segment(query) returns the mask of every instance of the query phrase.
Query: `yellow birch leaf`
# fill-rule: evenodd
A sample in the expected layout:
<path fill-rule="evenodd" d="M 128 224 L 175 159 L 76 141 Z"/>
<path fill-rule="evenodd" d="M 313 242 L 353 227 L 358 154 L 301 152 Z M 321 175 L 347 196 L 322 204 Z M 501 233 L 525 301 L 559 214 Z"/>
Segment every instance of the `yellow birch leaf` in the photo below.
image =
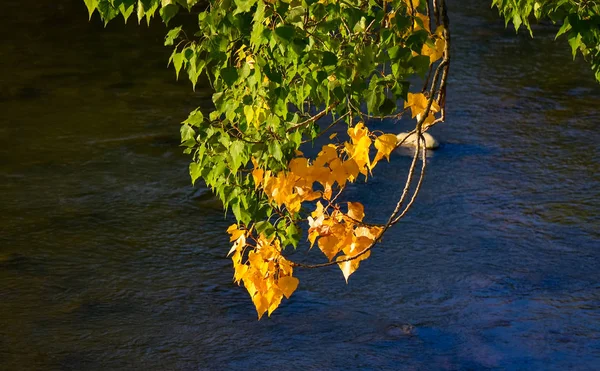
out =
<path fill-rule="evenodd" d="M 319 232 L 316 230 L 312 230 L 314 231 L 309 232 L 308 237 L 308 239 L 310 243 L 310 248 L 312 249 L 313 246 L 316 239 L 319 235 Z"/>
<path fill-rule="evenodd" d="M 317 199 L 321 198 L 321 193 L 318 191 L 313 191 L 311 188 L 307 187 L 295 187 L 297 194 L 301 197 L 303 201 L 313 201 Z"/>
<path fill-rule="evenodd" d="M 430 23 L 429 18 L 427 15 L 419 13 L 417 13 L 416 16 L 417 17 L 421 19 L 425 29 L 426 30 L 429 32 L 431 32 L 430 27 Z M 415 30 L 417 30 L 422 29 L 416 21 L 414 22 Z"/>
<path fill-rule="evenodd" d="M 412 4 L 412 8 L 414 9 L 417 9 L 420 3 L 420 0 L 404 0 L 405 4 L 410 8 Z"/>
<path fill-rule="evenodd" d="M 324 208 L 323 204 L 319 201 L 316 205 L 316 209 L 311 213 L 311 216 L 314 218 L 320 218 L 324 213 Z M 322 219 L 321 220 L 322 222 Z"/>
<path fill-rule="evenodd" d="M 423 93 L 408 93 L 407 99 L 404 106 L 406 108 L 411 107 L 412 118 L 424 112 L 426 108 L 427 104 L 427 99 Z"/>
<path fill-rule="evenodd" d="M 257 311 L 259 321 L 261 318 L 268 309 L 268 307 L 269 307 L 267 298 L 260 293 L 258 293 L 252 297 L 252 300 L 254 304 Z"/>
<path fill-rule="evenodd" d="M 324 199 L 329 200 L 331 199 L 332 195 L 332 185 L 328 182 L 326 182 L 324 186 L 323 197 Z"/>
<path fill-rule="evenodd" d="M 361 226 L 359 227 L 355 228 L 354 233 L 356 237 L 366 237 L 370 239 L 371 240 L 375 240 L 381 232 L 382 231 L 382 227 L 375 226 L 371 227 Z"/>
<path fill-rule="evenodd" d="M 348 279 L 350 276 L 355 270 L 352 266 L 352 261 L 344 261 L 346 262 L 338 263 L 338 264 L 343 274 L 346 281 L 346 283 L 348 283 Z M 339 257 L 342 258 L 346 258 L 346 256 L 342 256 L 344 257 Z"/>
<path fill-rule="evenodd" d="M 347 284 L 349 278 L 359 267 L 361 261 L 367 259 L 370 255 L 370 251 L 352 260 L 344 262 L 338 264 L 344 276 Z M 337 258 L 338 261 L 346 259 L 352 256 L 349 255 L 345 255 Z"/>
<path fill-rule="evenodd" d="M 309 180 L 312 181 L 316 181 L 320 183 L 321 185 L 325 186 L 325 184 L 329 182 L 329 179 L 330 171 L 327 167 L 319 166 L 313 165 L 315 166 L 311 166 L 310 171 L 310 175 Z"/>
<path fill-rule="evenodd" d="M 239 230 L 237 229 L 230 232 L 231 236 L 230 237 L 230 242 L 237 240 L 241 236 L 245 234 L 245 231 L 243 230 Z"/>
<path fill-rule="evenodd" d="M 314 162 L 314 166 L 319 167 L 321 167 L 328 163 L 334 159 L 338 158 L 337 150 L 335 145 L 329 144 L 327 145 L 322 147 L 322 149 L 317 156 L 317 157 Z"/>
<path fill-rule="evenodd" d="M 435 120 L 435 116 L 433 112 L 430 112 L 427 118 L 424 120 L 423 125 L 425 127 L 430 126 Z"/>
<path fill-rule="evenodd" d="M 261 123 L 265 121 L 266 121 L 266 111 L 262 108 L 257 108 L 255 112 L 254 119 L 253 123 L 254 123 L 255 128 L 258 130 Z"/>
<path fill-rule="evenodd" d="M 331 169 L 330 178 L 330 183 L 332 184 L 336 181 L 340 187 L 344 186 L 347 180 L 349 175 L 346 171 L 346 169 L 343 165 L 342 161 L 338 157 L 332 161 L 329 165 Z"/>
<path fill-rule="evenodd" d="M 263 180 L 264 174 L 264 170 L 259 168 L 255 168 L 252 172 L 252 176 L 255 184 L 255 189 L 258 189 Z"/>
<path fill-rule="evenodd" d="M 268 310 L 268 314 L 269 318 L 272 313 L 272 312 L 276 310 L 280 304 L 283 297 L 283 294 L 281 290 L 276 287 L 271 288 L 268 292 L 267 291 L 266 297 L 269 304 Z"/>
<path fill-rule="evenodd" d="M 254 251 L 251 251 L 248 255 L 248 261 L 253 269 L 254 269 L 261 272 L 261 274 L 267 273 L 266 272 L 267 268 L 264 261 L 261 256 L 261 255 Z"/>
<path fill-rule="evenodd" d="M 302 197 L 297 194 L 293 194 L 292 196 L 287 199 L 285 203 L 286 207 L 290 213 L 294 214 L 300 211 L 302 201 Z"/>
<path fill-rule="evenodd" d="M 350 128 L 349 128 L 347 132 L 350 137 L 351 138 L 353 143 L 355 144 L 363 137 L 368 135 L 368 131 L 365 127 L 363 122 L 358 122 L 354 127 Z"/>
<path fill-rule="evenodd" d="M 234 275 L 234 281 L 239 284 L 239 282 L 243 279 L 245 275 L 248 271 L 248 266 L 244 264 L 239 264 L 234 267 L 235 272 Z"/>
<path fill-rule="evenodd" d="M 348 179 L 352 182 L 356 179 L 360 171 L 359 167 L 354 159 L 350 159 L 346 161 L 344 161 L 343 165 L 347 174 L 348 174 Z"/>
<path fill-rule="evenodd" d="M 228 234 L 232 234 L 234 232 L 238 230 L 238 225 L 234 223 L 235 224 L 230 225 L 226 231 Z"/>
<path fill-rule="evenodd" d="M 318 245 L 320 249 L 327 257 L 330 261 L 339 253 L 340 249 L 337 247 L 339 240 L 336 236 L 330 235 L 319 238 Z"/>
<path fill-rule="evenodd" d="M 299 283 L 299 281 L 296 277 L 288 276 L 283 276 L 285 277 L 280 277 L 277 283 L 278 287 L 286 298 L 289 299 L 293 293 L 297 288 Z"/>
<path fill-rule="evenodd" d="M 243 107 L 245 108 L 243 109 L 246 120 L 247 123 L 249 124 L 253 122 L 255 116 L 253 107 L 249 105 Z"/>
<path fill-rule="evenodd" d="M 231 255 L 234 251 L 241 250 L 240 247 L 241 245 L 241 247 L 245 246 L 245 237 L 242 233 L 243 243 L 240 243 L 239 240 L 234 243 L 226 256 L 227 256 Z"/>
<path fill-rule="evenodd" d="M 369 156 L 369 152 L 372 141 L 368 136 L 363 136 L 356 144 L 354 148 L 354 152 L 352 153 L 351 158 L 355 160 L 359 168 L 361 173 L 366 176 L 367 174 L 367 168 L 371 168 L 371 164 Z"/>
<path fill-rule="evenodd" d="M 258 290 L 255 285 L 253 277 L 255 276 L 249 267 L 247 270 L 247 272 L 242 279 L 243 284 L 244 286 L 247 290 L 251 298 L 258 292 Z"/>
<path fill-rule="evenodd" d="M 443 38 L 443 33 L 445 29 L 443 25 L 441 25 L 436 28 L 435 35 L 436 35 L 441 38 L 442 36 Z"/>
<path fill-rule="evenodd" d="M 377 162 L 384 157 L 389 161 L 389 157 L 391 152 L 396 148 L 397 140 L 396 135 L 392 134 L 385 134 L 378 137 L 375 141 L 375 147 L 378 151 L 374 161 L 373 168 Z"/>
<path fill-rule="evenodd" d="M 364 211 L 364 207 L 361 203 L 357 202 L 348 202 L 348 216 L 353 219 L 355 220 L 362 221 L 365 215 Z"/>
<path fill-rule="evenodd" d="M 309 166 L 308 161 L 306 158 L 300 157 L 299 158 L 295 158 L 290 161 L 288 165 L 289 170 L 294 174 L 301 178 L 305 178 L 308 177 L 310 170 Z"/>

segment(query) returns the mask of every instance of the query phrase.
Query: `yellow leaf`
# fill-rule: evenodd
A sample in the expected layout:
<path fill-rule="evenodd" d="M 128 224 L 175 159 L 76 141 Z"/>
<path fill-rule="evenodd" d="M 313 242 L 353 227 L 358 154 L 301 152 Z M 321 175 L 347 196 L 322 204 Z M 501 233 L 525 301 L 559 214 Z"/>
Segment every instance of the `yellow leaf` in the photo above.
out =
<path fill-rule="evenodd" d="M 420 3 L 420 0 L 404 0 L 405 3 L 410 9 L 411 5 L 413 9 L 417 9 Z"/>
<path fill-rule="evenodd" d="M 430 64 L 432 64 L 436 61 L 440 59 L 443 55 L 445 48 L 445 41 L 442 39 L 436 39 L 435 43 L 433 48 L 426 44 L 423 45 L 421 53 L 422 55 L 431 57 L 430 58 Z"/>
<path fill-rule="evenodd" d="M 443 33 L 445 29 L 443 25 L 441 25 L 436 28 L 435 35 L 437 35 L 439 37 L 443 37 Z"/>
<path fill-rule="evenodd" d="M 245 234 L 245 231 L 243 230 L 237 230 L 237 229 L 231 232 L 230 241 L 231 242 L 236 240 Z"/>
<path fill-rule="evenodd" d="M 332 144 L 328 144 L 328 145 L 322 147 L 322 148 L 314 162 L 314 166 L 319 167 L 321 167 L 328 163 L 334 159 L 338 158 L 337 150 L 336 146 Z"/>
<path fill-rule="evenodd" d="M 310 167 L 310 175 L 309 179 L 312 183 L 312 181 L 316 181 L 320 183 L 321 185 L 325 186 L 329 181 L 330 172 L 329 168 L 321 166 L 315 166 L 317 165 Z"/>
<path fill-rule="evenodd" d="M 249 105 L 243 107 L 245 108 L 243 109 L 246 120 L 247 123 L 249 124 L 253 122 L 255 116 L 253 107 Z"/>
<path fill-rule="evenodd" d="M 255 120 L 253 122 L 255 127 L 258 131 L 260 124 L 266 120 L 266 111 L 262 108 L 257 108 L 255 112 L 254 119 Z"/>
<path fill-rule="evenodd" d="M 348 174 L 348 179 L 352 182 L 356 179 L 360 171 L 359 167 L 354 159 L 350 159 L 346 161 L 344 161 L 343 165 L 347 174 Z"/>
<path fill-rule="evenodd" d="M 375 141 L 375 147 L 378 151 L 374 161 L 373 168 L 377 162 L 384 157 L 389 161 L 389 156 L 391 152 L 395 149 L 397 143 L 397 139 L 396 135 L 392 134 L 385 134 L 378 137 Z"/>
<path fill-rule="evenodd" d="M 348 216 L 353 219 L 355 220 L 362 221 L 365 215 L 364 211 L 364 207 L 361 203 L 355 202 L 348 202 Z"/>
<path fill-rule="evenodd" d="M 423 93 L 418 93 L 414 94 L 412 93 L 408 93 L 407 99 L 404 106 L 406 108 L 411 107 L 412 118 L 421 113 L 425 111 L 427 104 L 427 99 Z"/>
<path fill-rule="evenodd" d="M 228 256 L 235 251 L 239 251 L 243 249 L 246 245 L 246 238 L 244 232 L 245 231 L 236 231 L 234 235 L 232 235 L 232 238 L 235 234 L 239 234 L 237 238 L 235 238 L 236 241 L 231 248 L 227 255 Z M 232 239 L 231 241 L 229 242 L 233 241 Z"/>
<path fill-rule="evenodd" d="M 234 281 L 237 283 L 239 283 L 244 277 L 248 270 L 248 266 L 244 264 L 239 264 L 234 267 L 235 271 L 234 276 Z"/>
<path fill-rule="evenodd" d="M 359 122 L 353 127 L 348 129 L 348 134 L 352 140 L 352 141 L 355 145 L 362 137 L 368 135 L 368 131 L 365 127 L 363 122 Z"/>
<path fill-rule="evenodd" d="M 326 236 L 319 238 L 318 245 L 320 249 L 327 257 L 330 261 L 338 254 L 340 250 L 338 246 L 339 239 L 332 235 L 328 235 L 330 236 Z"/>
<path fill-rule="evenodd" d="M 229 234 L 231 234 L 238 230 L 238 226 L 237 224 L 234 224 L 230 225 L 226 231 Z"/>
<path fill-rule="evenodd" d="M 311 213 L 311 216 L 314 218 L 318 218 L 324 215 L 324 208 L 323 204 L 319 201 L 316 205 L 316 209 Z"/>
<path fill-rule="evenodd" d="M 310 170 L 309 166 L 308 161 L 306 158 L 300 157 L 299 158 L 295 158 L 290 161 L 288 165 L 289 170 L 294 174 L 301 178 L 305 178 L 309 176 L 309 170 Z"/>
<path fill-rule="evenodd" d="M 258 189 L 263 179 L 264 175 L 264 170 L 259 168 L 255 168 L 252 172 L 252 176 L 255 184 L 255 189 Z"/>
<path fill-rule="evenodd" d="M 268 268 L 268 264 L 265 264 L 265 262 L 261 256 L 261 255 L 255 252 L 256 251 L 251 251 L 248 255 L 248 261 L 249 261 L 252 268 L 258 271 L 263 275 L 267 272 Z"/>
<path fill-rule="evenodd" d="M 330 183 L 337 182 L 340 187 L 343 187 L 345 184 L 349 175 L 346 171 L 346 169 L 343 165 L 342 161 L 338 158 L 335 158 L 329 165 L 331 169 L 330 178 Z"/>
<path fill-rule="evenodd" d="M 290 276 L 286 276 L 284 277 L 280 277 L 277 283 L 277 285 L 283 294 L 288 299 L 290 298 L 293 293 L 297 288 L 299 283 L 299 280 L 295 277 Z"/>
<path fill-rule="evenodd" d="M 349 278 L 358 268 L 360 264 L 360 261 L 367 259 L 370 255 L 370 251 L 352 260 L 344 262 L 338 264 L 344 276 L 347 284 Z M 338 261 L 343 260 L 351 256 L 345 255 L 337 258 Z"/>
<path fill-rule="evenodd" d="M 417 13 L 416 16 L 417 17 L 421 19 L 425 29 L 429 32 L 430 32 L 430 25 L 429 18 L 427 15 L 419 13 Z M 415 30 L 417 30 L 421 29 L 421 28 L 416 21 L 414 24 L 415 28 Z"/>
<path fill-rule="evenodd" d="M 371 227 L 361 226 L 362 227 L 358 227 L 354 230 L 354 234 L 358 237 L 366 237 L 370 239 L 370 240 L 374 240 L 378 237 L 381 232 L 383 228 L 381 227 L 375 226 Z"/>
<path fill-rule="evenodd" d="M 252 297 L 252 300 L 254 304 L 258 314 L 258 319 L 260 320 L 263 315 L 268 309 L 269 305 L 268 306 L 268 301 L 266 297 L 259 293 L 258 293 Z"/>
<path fill-rule="evenodd" d="M 282 291 L 279 289 L 275 287 L 272 288 L 272 289 L 267 292 L 266 297 L 269 304 L 268 311 L 268 315 L 269 317 L 272 313 L 272 312 L 276 310 L 280 304 L 283 297 Z"/>
<path fill-rule="evenodd" d="M 248 64 L 250 68 L 250 69 L 254 69 L 254 67 L 255 61 L 253 57 L 249 55 L 249 56 L 246 57 L 246 63 L 248 63 Z"/>
<path fill-rule="evenodd" d="M 326 182 L 324 186 L 323 197 L 324 199 L 329 200 L 331 199 L 332 195 L 332 185 L 328 182 Z"/>
<path fill-rule="evenodd" d="M 352 266 L 352 261 L 345 261 L 347 262 L 338 263 L 339 266 L 345 278 L 346 282 L 347 283 L 348 283 L 348 279 L 351 274 L 355 271 Z M 346 257 L 342 257 L 340 258 L 344 258 Z"/>

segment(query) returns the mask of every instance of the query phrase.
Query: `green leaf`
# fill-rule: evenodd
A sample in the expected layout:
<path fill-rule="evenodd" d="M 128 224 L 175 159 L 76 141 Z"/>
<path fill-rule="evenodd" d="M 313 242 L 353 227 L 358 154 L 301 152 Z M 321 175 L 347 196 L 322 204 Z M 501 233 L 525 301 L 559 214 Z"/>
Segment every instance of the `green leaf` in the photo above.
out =
<path fill-rule="evenodd" d="M 169 31 L 166 36 L 164 45 L 167 46 L 173 45 L 175 40 L 178 38 L 182 30 L 181 26 L 174 28 Z"/>
<path fill-rule="evenodd" d="M 582 35 L 573 31 L 569 33 L 568 37 L 568 41 L 571 47 L 572 51 L 573 59 L 575 59 L 577 51 L 581 45 L 581 41 Z"/>
<path fill-rule="evenodd" d="M 202 125 L 204 121 L 204 117 L 202 113 L 199 108 L 197 108 L 189 114 L 188 118 L 182 123 L 198 127 Z"/>
<path fill-rule="evenodd" d="M 95 10 L 97 9 L 98 5 L 98 0 L 84 0 L 84 2 L 88 10 L 89 16 L 90 21 Z"/>
<path fill-rule="evenodd" d="M 195 185 L 196 180 L 201 176 L 201 172 L 202 168 L 198 163 L 194 162 L 191 162 L 189 166 L 189 171 L 192 182 L 192 185 Z"/>
<path fill-rule="evenodd" d="M 221 69 L 220 74 L 221 72 L 221 76 L 227 85 L 231 87 L 237 80 L 238 78 L 238 72 L 236 68 L 232 66 Z"/>
<path fill-rule="evenodd" d="M 229 147 L 230 168 L 232 172 L 236 172 L 240 167 L 243 164 L 247 163 L 247 158 L 245 154 L 245 146 L 243 142 L 235 140 Z"/>
<path fill-rule="evenodd" d="M 569 22 L 569 17 L 565 17 L 563 24 L 557 33 L 555 37 L 555 40 L 560 36 L 571 29 L 571 26 Z"/>
<path fill-rule="evenodd" d="M 338 60 L 337 56 L 333 53 L 328 51 L 324 51 L 326 52 L 323 52 L 323 66 L 325 66 L 336 65 Z"/>
<path fill-rule="evenodd" d="M 280 38 L 287 41 L 291 41 L 295 34 L 295 29 L 293 26 L 286 25 L 275 28 L 275 34 Z"/>
<path fill-rule="evenodd" d="M 166 25 L 168 25 L 169 21 L 177 14 L 179 10 L 179 6 L 174 4 L 167 4 L 160 9 L 160 15 Z"/>
<path fill-rule="evenodd" d="M 283 154 L 281 150 L 281 146 L 279 142 L 273 140 L 268 143 L 268 150 L 271 156 L 278 161 L 281 161 L 283 157 Z"/>
<path fill-rule="evenodd" d="M 186 141 L 191 139 L 194 140 L 195 136 L 195 132 L 193 128 L 187 124 L 183 124 L 180 129 L 181 137 L 181 141 L 182 143 Z"/>

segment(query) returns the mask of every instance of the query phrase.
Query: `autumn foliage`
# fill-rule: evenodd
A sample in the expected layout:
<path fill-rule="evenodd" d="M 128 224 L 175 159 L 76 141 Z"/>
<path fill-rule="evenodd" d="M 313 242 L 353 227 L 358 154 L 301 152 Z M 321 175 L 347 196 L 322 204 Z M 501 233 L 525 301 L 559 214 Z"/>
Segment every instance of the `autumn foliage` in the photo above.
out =
<path fill-rule="evenodd" d="M 205 74 L 213 90 L 212 107 L 197 108 L 181 125 L 183 151 L 191 155 L 190 173 L 193 183 L 202 178 L 237 220 L 227 231 L 232 245 L 228 254 L 234 265 L 233 281 L 246 289 L 260 317 L 271 313 L 298 288 L 299 280 L 293 275 L 296 269 L 337 265 L 346 280 L 357 270 L 386 231 L 404 215 L 414 200 L 421 184 L 423 171 L 416 177 L 416 165 L 420 160 L 425 167 L 424 145 L 419 141 L 398 203 L 388 222 L 380 225 L 369 223 L 364 206 L 356 201 L 340 201 L 348 183 L 368 181 L 380 161 L 387 160 L 399 144 L 395 133 L 384 133 L 372 128 L 378 120 L 398 121 L 407 111 L 414 120 L 416 137 L 444 119 L 445 86 L 449 60 L 449 29 L 444 0 L 404 0 L 212 0 L 202 3 L 196 0 L 85 0 L 91 14 L 97 10 L 106 22 L 120 14 L 126 19 L 133 14 L 148 21 L 157 11 L 166 24 L 178 20 L 177 15 L 182 10 L 198 12 L 197 27 L 176 26 L 167 33 L 165 44 L 174 48 L 169 63 L 174 66 L 177 78 L 184 72 L 195 87 Z M 285 250 L 297 246 L 305 240 L 307 249 L 319 249 L 324 256 L 324 263 L 312 265 L 289 260 Z M 303 154 L 302 150 L 324 134 L 330 139 L 313 158 Z M 422 89 L 411 89 L 411 80 L 418 81 Z"/>

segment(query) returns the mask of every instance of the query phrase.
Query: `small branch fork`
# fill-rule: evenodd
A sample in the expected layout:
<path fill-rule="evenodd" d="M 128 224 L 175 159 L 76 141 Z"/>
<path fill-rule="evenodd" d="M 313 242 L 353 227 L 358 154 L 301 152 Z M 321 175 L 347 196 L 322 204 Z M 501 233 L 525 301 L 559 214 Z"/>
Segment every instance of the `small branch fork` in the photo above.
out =
<path fill-rule="evenodd" d="M 380 234 L 373 240 L 369 246 L 362 251 L 346 258 L 319 264 L 307 264 L 292 262 L 293 266 L 305 268 L 318 268 L 330 266 L 357 259 L 371 250 L 379 243 L 387 230 L 401 220 L 408 212 L 414 203 L 422 185 L 427 165 L 427 152 L 426 143 L 423 133 L 432 126 L 445 120 L 445 98 L 450 59 L 450 41 L 449 22 L 445 0 L 433 0 L 433 10 L 436 26 L 443 25 L 445 30 L 443 32 L 446 44 L 442 61 L 437 66 L 428 92 L 428 101 L 426 109 L 412 131 L 397 146 L 401 145 L 409 136 L 416 134 L 418 138 L 416 148 L 401 195 L 394 210 L 390 215 L 387 221 L 383 226 Z M 441 118 L 424 128 L 423 123 L 428 116 L 434 100 L 441 106 Z M 422 164 L 417 182 L 408 203 L 404 205 L 409 196 L 410 190 L 414 179 L 419 157 L 421 157 Z M 431 12 L 429 6 L 427 11 Z"/>

